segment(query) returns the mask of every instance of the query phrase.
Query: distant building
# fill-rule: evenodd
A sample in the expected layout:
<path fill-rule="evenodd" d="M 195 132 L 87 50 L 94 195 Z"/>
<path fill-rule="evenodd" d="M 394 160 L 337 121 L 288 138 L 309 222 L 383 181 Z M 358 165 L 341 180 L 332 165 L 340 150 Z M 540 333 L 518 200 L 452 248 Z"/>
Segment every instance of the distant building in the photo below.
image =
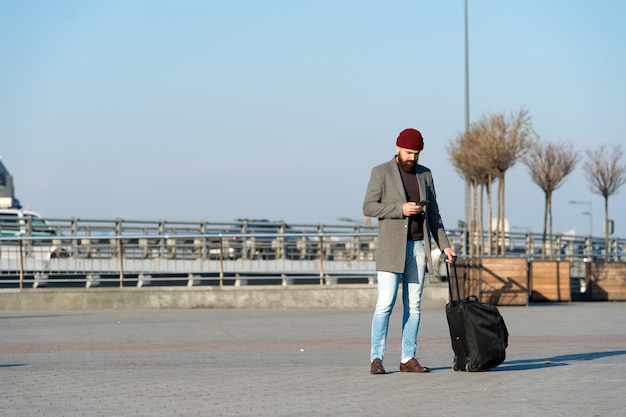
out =
<path fill-rule="evenodd" d="M 13 180 L 13 178 L 0 159 L 0 208 L 4 208 L 15 207 L 19 206 L 19 200 L 15 198 Z"/>

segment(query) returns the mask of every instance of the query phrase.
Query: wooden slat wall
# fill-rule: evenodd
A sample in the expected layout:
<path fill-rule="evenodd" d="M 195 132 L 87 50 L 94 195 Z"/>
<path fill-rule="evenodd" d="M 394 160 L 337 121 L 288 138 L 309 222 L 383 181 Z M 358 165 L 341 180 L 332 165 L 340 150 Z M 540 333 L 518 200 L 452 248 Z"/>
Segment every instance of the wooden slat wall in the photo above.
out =
<path fill-rule="evenodd" d="M 460 298 L 464 298 L 470 295 L 476 295 L 484 302 L 490 302 L 497 305 L 526 305 L 529 300 L 536 301 L 563 302 L 571 301 L 571 266 L 569 261 L 537 261 L 529 262 L 523 258 L 479 258 L 472 260 L 466 259 L 457 261 L 457 269 L 461 291 Z M 626 301 L 626 263 L 606 263 L 600 262 L 586 264 L 587 295 L 589 300 L 602 301 Z"/>
<path fill-rule="evenodd" d="M 626 263 L 590 263 L 586 265 L 586 277 L 589 299 L 596 301 L 622 301 L 626 300 Z"/>
<path fill-rule="evenodd" d="M 530 263 L 530 297 L 532 301 L 571 301 L 570 271 L 570 262 L 564 261 L 535 261 Z"/>
<path fill-rule="evenodd" d="M 490 302 L 497 305 L 526 305 L 528 302 L 528 261 L 524 258 L 483 258 L 480 270 L 481 274 L 481 300 L 484 302 Z"/>
<path fill-rule="evenodd" d="M 527 274 L 527 260 L 523 258 L 478 258 L 473 260 L 465 259 L 457 261 L 457 269 L 461 291 L 461 299 L 471 295 L 476 295 L 484 302 L 488 302 L 498 305 L 526 305 L 528 301 Z"/>

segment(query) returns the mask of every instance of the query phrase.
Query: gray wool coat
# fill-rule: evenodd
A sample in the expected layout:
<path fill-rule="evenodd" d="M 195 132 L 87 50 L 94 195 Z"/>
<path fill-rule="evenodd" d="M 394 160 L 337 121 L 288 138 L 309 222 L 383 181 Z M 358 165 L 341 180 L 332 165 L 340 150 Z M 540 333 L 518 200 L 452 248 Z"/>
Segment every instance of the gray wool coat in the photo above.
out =
<path fill-rule="evenodd" d="M 363 214 L 368 217 L 377 218 L 379 234 L 375 260 L 377 270 L 395 273 L 403 273 L 405 264 L 407 235 L 408 231 L 408 218 L 403 215 L 402 206 L 407 200 L 398 166 L 395 157 L 391 161 L 378 165 L 372 169 L 363 204 Z M 438 208 L 432 174 L 428 168 L 418 164 L 416 168 L 416 172 L 421 200 L 430 200 L 425 208 L 424 225 L 424 242 L 427 258 L 428 270 L 433 272 L 431 254 L 431 238 L 442 251 L 450 246 Z"/>

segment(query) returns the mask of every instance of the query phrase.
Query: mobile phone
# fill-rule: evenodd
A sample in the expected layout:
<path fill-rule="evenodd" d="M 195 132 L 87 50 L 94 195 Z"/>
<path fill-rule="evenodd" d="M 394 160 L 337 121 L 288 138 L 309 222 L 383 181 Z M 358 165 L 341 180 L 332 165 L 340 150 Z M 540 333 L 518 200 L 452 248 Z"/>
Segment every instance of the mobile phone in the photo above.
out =
<path fill-rule="evenodd" d="M 416 204 L 420 206 L 424 206 L 428 204 L 429 202 L 429 200 L 423 200 L 417 203 Z"/>

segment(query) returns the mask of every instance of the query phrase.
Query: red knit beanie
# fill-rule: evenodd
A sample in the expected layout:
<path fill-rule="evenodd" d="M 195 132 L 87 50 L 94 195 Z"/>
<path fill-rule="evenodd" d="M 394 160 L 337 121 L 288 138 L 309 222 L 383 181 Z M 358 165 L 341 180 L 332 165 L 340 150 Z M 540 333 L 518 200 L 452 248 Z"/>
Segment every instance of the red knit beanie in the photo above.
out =
<path fill-rule="evenodd" d="M 421 134 L 417 129 L 409 128 L 402 131 L 399 135 L 396 142 L 396 146 L 403 148 L 408 149 L 419 151 L 423 149 L 424 145 L 423 138 Z"/>

